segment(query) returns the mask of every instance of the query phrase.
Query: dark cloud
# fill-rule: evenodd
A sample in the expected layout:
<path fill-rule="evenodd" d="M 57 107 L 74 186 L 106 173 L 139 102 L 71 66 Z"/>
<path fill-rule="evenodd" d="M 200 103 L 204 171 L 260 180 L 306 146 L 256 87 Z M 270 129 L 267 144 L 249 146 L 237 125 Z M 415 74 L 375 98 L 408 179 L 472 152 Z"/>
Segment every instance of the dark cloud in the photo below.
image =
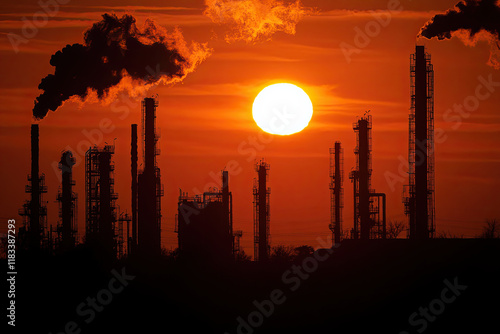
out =
<path fill-rule="evenodd" d="M 492 49 L 492 53 L 490 59 L 490 64 L 499 68 L 498 56 L 500 33 L 500 7 L 497 0 L 466 0 L 458 3 L 454 8 L 449 10 L 445 13 L 436 15 L 428 22 L 424 26 L 419 33 L 419 37 L 424 37 L 429 39 L 436 37 L 441 40 L 450 38 L 453 36 L 458 36 L 468 44 L 474 44 L 479 39 L 485 39 L 490 42 Z"/>

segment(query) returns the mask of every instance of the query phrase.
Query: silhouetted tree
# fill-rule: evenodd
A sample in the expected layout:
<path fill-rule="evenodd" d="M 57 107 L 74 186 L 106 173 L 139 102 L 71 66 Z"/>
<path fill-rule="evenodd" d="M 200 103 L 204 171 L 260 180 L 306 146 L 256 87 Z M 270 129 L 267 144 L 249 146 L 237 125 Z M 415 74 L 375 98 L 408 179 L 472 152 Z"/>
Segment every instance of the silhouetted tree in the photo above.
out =
<path fill-rule="evenodd" d="M 493 220 L 486 220 L 484 227 L 483 225 L 483 230 L 481 234 L 478 236 L 481 238 L 487 239 L 500 238 L 500 223 L 495 219 L 491 219 Z"/>
<path fill-rule="evenodd" d="M 387 225 L 386 233 L 387 239 L 396 239 L 401 233 L 403 231 L 406 229 L 406 224 L 402 221 L 389 221 Z"/>
<path fill-rule="evenodd" d="M 176 248 L 173 250 L 168 250 L 164 248 L 162 248 L 161 254 L 163 258 L 170 260 L 177 260 L 179 255 L 179 250 L 180 249 Z"/>
<path fill-rule="evenodd" d="M 301 245 L 303 246 L 295 247 L 294 250 L 294 260 L 296 260 L 300 261 L 307 257 L 312 255 L 314 252 L 314 248 L 310 246 L 306 245 Z"/>
<path fill-rule="evenodd" d="M 441 231 L 436 234 L 435 238 L 444 239 L 456 239 L 465 237 L 463 235 L 463 234 L 459 236 L 459 235 L 454 234 L 449 231 Z"/>
<path fill-rule="evenodd" d="M 273 247 L 272 248 L 270 258 L 271 261 L 280 262 L 289 262 L 293 261 L 295 253 L 294 248 L 291 246 L 280 245 Z"/>
<path fill-rule="evenodd" d="M 170 255 L 171 252 L 172 254 L 172 252 L 163 247 L 162 246 L 160 253 L 162 257 L 165 257 Z"/>
<path fill-rule="evenodd" d="M 246 254 L 244 250 L 241 249 L 240 251 L 236 253 L 236 261 L 239 262 L 247 262 L 251 261 L 251 256 Z"/>

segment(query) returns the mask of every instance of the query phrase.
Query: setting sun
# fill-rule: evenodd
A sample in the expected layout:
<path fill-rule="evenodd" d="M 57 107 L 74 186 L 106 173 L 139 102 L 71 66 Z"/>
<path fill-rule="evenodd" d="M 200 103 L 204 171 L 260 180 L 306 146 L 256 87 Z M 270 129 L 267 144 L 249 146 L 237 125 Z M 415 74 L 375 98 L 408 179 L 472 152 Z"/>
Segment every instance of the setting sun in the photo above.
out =
<path fill-rule="evenodd" d="M 272 134 L 281 135 L 290 135 L 301 131 L 308 126 L 313 114 L 313 106 L 311 100 L 304 90 L 292 84 L 286 83 L 279 83 L 264 88 L 257 96 L 253 104 L 253 117 L 257 125 L 264 131 Z"/>

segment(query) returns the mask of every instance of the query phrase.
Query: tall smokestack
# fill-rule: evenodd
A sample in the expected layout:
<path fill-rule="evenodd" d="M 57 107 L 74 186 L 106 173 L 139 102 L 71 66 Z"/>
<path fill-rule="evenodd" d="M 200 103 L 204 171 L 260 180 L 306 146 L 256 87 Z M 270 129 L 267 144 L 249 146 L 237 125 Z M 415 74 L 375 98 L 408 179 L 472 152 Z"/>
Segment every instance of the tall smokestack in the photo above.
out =
<path fill-rule="evenodd" d="M 132 241 L 128 251 L 134 252 L 137 243 L 137 200 L 138 202 L 137 195 L 138 188 L 137 177 L 138 151 L 137 142 L 137 124 L 132 124 L 131 127 L 131 175 L 132 179 L 131 190 L 132 194 L 131 198 L 132 214 Z"/>
<path fill-rule="evenodd" d="M 270 233 L 269 218 L 269 197 L 270 191 L 267 187 L 269 165 L 261 160 L 256 166 L 256 170 L 258 174 L 257 184 L 254 187 L 254 212 L 255 210 L 254 219 L 255 217 L 254 226 L 254 240 L 255 246 L 254 253 L 255 260 L 262 262 L 268 261 L 270 249 L 269 240 Z"/>
<path fill-rule="evenodd" d="M 434 127 L 434 74 L 433 67 L 430 61 L 430 55 L 426 54 L 424 46 L 416 46 L 416 52 L 412 55 L 410 68 L 411 78 L 412 105 L 409 119 L 410 123 L 409 144 L 409 186 L 405 187 L 406 196 L 404 199 L 405 211 L 409 217 L 409 235 L 411 239 L 424 240 L 433 236 L 434 230 L 434 143 L 433 139 Z"/>
<path fill-rule="evenodd" d="M 415 158 L 419 156 L 419 163 L 415 163 L 415 225 L 413 226 L 414 236 L 418 239 L 428 239 L 428 228 L 427 224 L 428 218 L 427 195 L 427 182 L 428 174 L 427 167 L 428 163 L 427 158 L 428 153 L 427 148 L 427 132 L 428 126 L 427 103 L 427 84 L 426 59 L 424 46 L 416 46 L 415 63 L 415 154 Z"/>
<path fill-rule="evenodd" d="M 26 201 L 19 213 L 24 218 L 24 227 L 20 231 L 20 242 L 24 248 L 34 251 L 39 251 L 44 245 L 44 241 L 46 214 L 46 206 L 42 205 L 42 194 L 48 192 L 44 183 L 45 177 L 39 171 L 39 128 L 37 123 L 31 126 L 31 173 L 28 177 L 28 184 L 25 189 L 30 195 L 30 200 Z"/>
<path fill-rule="evenodd" d="M 371 224 L 370 213 L 370 196 L 371 164 L 370 157 L 371 153 L 370 140 L 370 135 L 371 123 L 370 116 L 359 119 L 356 124 L 355 122 L 354 129 L 357 133 L 357 147 L 355 151 L 357 158 L 357 189 L 355 189 L 355 199 L 357 196 L 357 203 L 354 204 L 357 209 L 357 218 L 355 215 L 355 225 L 359 225 L 359 238 L 362 239 L 370 239 L 370 233 Z M 358 237 L 356 234 L 354 238 Z"/>
<path fill-rule="evenodd" d="M 138 185 L 138 245 L 142 253 L 152 256 L 159 256 L 161 252 L 161 196 L 163 196 L 160 174 L 160 170 L 156 162 L 156 156 L 159 152 L 156 147 L 157 139 L 155 125 L 157 102 L 154 98 L 145 98 L 142 103 L 143 120 L 144 166 L 143 172 L 139 174 Z"/>
<path fill-rule="evenodd" d="M 154 98 L 145 98 L 143 102 L 143 129 L 144 151 L 144 169 L 145 173 L 153 172 L 156 166 L 156 145 L 157 139 L 155 131 L 156 109 L 158 104 Z"/>
<path fill-rule="evenodd" d="M 332 231 L 334 244 L 338 244 L 341 242 L 342 234 L 342 219 L 343 197 L 343 191 L 342 187 L 343 177 L 343 162 L 342 151 L 340 142 L 336 142 L 334 148 L 330 150 L 331 157 L 330 166 L 330 172 L 331 182 L 330 186 L 331 194 L 331 219 L 330 230 Z"/>

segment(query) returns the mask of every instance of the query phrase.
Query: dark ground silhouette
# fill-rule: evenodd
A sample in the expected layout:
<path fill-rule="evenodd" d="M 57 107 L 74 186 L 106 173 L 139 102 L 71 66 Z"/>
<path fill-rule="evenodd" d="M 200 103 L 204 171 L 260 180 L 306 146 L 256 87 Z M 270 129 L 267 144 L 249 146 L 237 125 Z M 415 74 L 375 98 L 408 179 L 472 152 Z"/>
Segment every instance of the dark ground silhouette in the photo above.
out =
<path fill-rule="evenodd" d="M 431 305 L 440 312 L 423 332 L 428 333 L 450 333 L 459 332 L 490 333 L 499 327 L 498 322 L 500 290 L 500 241 L 479 239 L 436 239 L 423 242 L 396 240 L 345 241 L 323 262 L 317 262 L 317 270 L 310 271 L 308 279 L 301 279 L 290 271 L 292 263 L 272 262 L 267 265 L 251 262 L 224 264 L 194 263 L 168 257 L 157 259 L 130 259 L 104 264 L 99 257 L 79 246 L 75 251 L 56 257 L 37 257 L 18 254 L 18 272 L 16 285 L 17 329 L 24 333 L 63 333 L 67 323 L 74 320 L 81 333 L 238 333 L 238 317 L 242 317 L 248 324 L 248 315 L 258 309 L 252 302 L 269 299 L 272 291 L 279 288 L 282 292 L 280 305 L 275 305 L 270 317 L 254 317 L 254 323 L 263 323 L 256 328 L 240 328 L 240 333 L 399 333 L 403 331 L 414 333 L 423 328 L 423 316 L 417 316 L 414 320 L 420 322 L 415 327 L 407 322 L 411 314 Z M 107 302 L 105 293 L 100 293 L 115 276 L 111 269 L 135 276 L 120 292 L 112 295 L 112 299 L 88 324 L 84 322 L 90 318 L 89 306 L 80 309 L 87 312 L 83 317 L 77 313 L 77 307 L 89 297 L 101 296 Z M 444 294 L 445 298 L 454 300 L 439 311 L 442 290 L 447 287 L 445 281 L 467 287 L 455 296 L 450 290 Z M 305 265 L 314 270 L 313 262 L 301 256 L 297 265 Z M 325 258 L 329 250 L 319 250 L 317 255 Z M 120 285 L 115 279 L 115 288 Z M 281 279 L 286 272 L 286 280 Z"/>

